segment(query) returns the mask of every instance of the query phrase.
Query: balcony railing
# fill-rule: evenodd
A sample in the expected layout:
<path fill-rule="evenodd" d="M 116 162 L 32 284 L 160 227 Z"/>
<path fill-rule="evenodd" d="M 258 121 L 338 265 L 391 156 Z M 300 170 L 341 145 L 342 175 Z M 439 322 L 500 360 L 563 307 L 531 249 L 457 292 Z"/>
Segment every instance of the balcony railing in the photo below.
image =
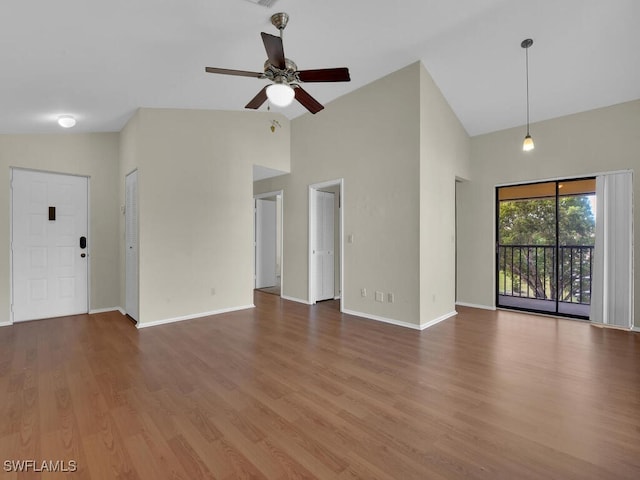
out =
<path fill-rule="evenodd" d="M 590 306 L 593 259 L 593 246 L 583 246 L 569 245 L 565 246 L 531 245 L 498 245 L 498 294 L 503 296 L 556 301 Z"/>

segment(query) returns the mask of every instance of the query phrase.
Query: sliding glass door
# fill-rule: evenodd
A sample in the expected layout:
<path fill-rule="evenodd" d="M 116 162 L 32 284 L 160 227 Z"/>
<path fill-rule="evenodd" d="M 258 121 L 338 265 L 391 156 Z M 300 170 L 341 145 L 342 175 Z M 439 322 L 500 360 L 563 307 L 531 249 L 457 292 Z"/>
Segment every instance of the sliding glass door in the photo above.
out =
<path fill-rule="evenodd" d="M 496 204 L 497 228 L 496 264 L 497 306 L 584 318 L 588 318 L 591 298 L 591 277 L 595 236 L 595 178 L 547 182 L 501 187 L 497 187 Z"/>

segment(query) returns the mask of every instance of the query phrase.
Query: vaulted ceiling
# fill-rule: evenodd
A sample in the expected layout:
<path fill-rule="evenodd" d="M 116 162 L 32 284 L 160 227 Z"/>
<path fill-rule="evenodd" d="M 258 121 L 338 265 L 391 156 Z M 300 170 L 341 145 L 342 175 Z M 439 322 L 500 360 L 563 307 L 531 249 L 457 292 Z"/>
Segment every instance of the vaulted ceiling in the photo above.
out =
<path fill-rule="evenodd" d="M 303 69 L 349 66 L 352 82 L 337 84 L 305 84 L 305 88 L 323 104 L 417 60 L 422 61 L 471 136 L 525 124 L 525 53 L 519 42 L 528 37 L 535 39 L 529 52 L 531 113 L 532 122 L 640 98 L 640 57 L 636 49 L 640 2 L 636 0 L 406 0 L 399 2 L 368 0 L 277 0 L 271 9 L 245 0 L 56 0 L 4 0 L 0 24 L 0 133 L 61 132 L 54 120 L 61 114 L 73 114 L 79 121 L 73 132 L 119 131 L 138 107 L 154 107 L 241 110 L 267 80 L 206 74 L 204 66 L 260 71 L 266 57 L 259 32 L 277 33 L 268 17 L 282 10 L 291 16 L 284 34 L 285 53 Z M 306 110 L 296 104 L 281 111 L 292 119 Z"/>

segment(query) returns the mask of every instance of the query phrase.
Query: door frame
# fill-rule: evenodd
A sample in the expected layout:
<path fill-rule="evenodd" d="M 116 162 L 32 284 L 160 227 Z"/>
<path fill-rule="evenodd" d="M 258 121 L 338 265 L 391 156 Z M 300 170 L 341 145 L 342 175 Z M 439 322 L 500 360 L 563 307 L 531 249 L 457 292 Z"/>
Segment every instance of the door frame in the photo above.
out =
<path fill-rule="evenodd" d="M 590 317 L 572 313 L 560 312 L 559 306 L 561 302 L 557 293 L 554 300 L 555 304 L 555 311 L 551 311 L 519 306 L 509 306 L 500 304 L 500 288 L 499 275 L 500 269 L 499 246 L 500 216 L 500 207 L 499 192 L 501 188 L 536 185 L 549 183 L 555 183 L 555 193 L 553 198 L 555 203 L 555 242 L 554 247 L 556 252 L 559 252 L 560 244 L 559 243 L 560 234 L 559 225 L 559 200 L 561 196 L 559 186 L 563 182 L 568 182 L 584 180 L 595 180 L 600 174 L 595 175 L 583 175 L 531 181 L 515 182 L 496 185 L 494 189 L 494 241 L 495 249 L 493 253 L 494 259 L 494 302 L 497 309 L 513 310 L 544 315 L 548 315 L 582 321 L 589 320 Z M 560 271 L 559 266 L 560 258 L 558 253 L 556 256 L 554 266 L 554 279 L 557 287 L 560 285 Z"/>
<path fill-rule="evenodd" d="M 253 195 L 254 202 L 253 207 L 253 246 L 252 250 L 253 260 L 253 277 L 252 281 L 253 289 L 255 289 L 257 275 L 256 268 L 257 233 L 256 218 L 256 200 L 280 196 L 280 229 L 277 233 L 280 239 L 280 271 L 275 273 L 280 275 L 280 295 L 282 298 L 284 283 L 284 212 L 284 190 L 280 190 Z"/>
<path fill-rule="evenodd" d="M 0 326 L 11 325 L 15 324 L 13 308 L 14 300 L 14 273 L 13 250 L 13 226 L 14 222 L 13 211 L 13 184 L 14 172 L 18 170 L 47 174 L 61 175 L 71 177 L 79 177 L 87 179 L 87 232 L 89 239 L 86 250 L 89 261 L 87 261 L 87 294 L 86 303 L 87 313 L 90 313 L 91 293 L 91 250 L 92 246 L 91 223 L 91 175 L 85 175 L 38 169 L 10 166 L 10 183 L 9 216 L 10 220 L 9 231 L 10 255 L 9 270 L 10 274 L 9 295 L 10 293 L 9 313 L 9 322 L 5 323 L 0 323 Z"/>
<path fill-rule="evenodd" d="M 313 260 L 313 239 L 317 222 L 315 206 L 315 192 L 322 189 L 335 186 L 339 186 L 339 238 L 338 245 L 334 246 L 339 249 L 340 260 L 339 264 L 340 274 L 340 312 L 343 312 L 345 300 L 344 273 L 344 177 L 338 179 L 311 184 L 308 186 L 308 205 L 309 209 L 308 240 L 308 302 L 312 305 L 316 304 L 314 292 L 314 284 L 315 263 Z"/>

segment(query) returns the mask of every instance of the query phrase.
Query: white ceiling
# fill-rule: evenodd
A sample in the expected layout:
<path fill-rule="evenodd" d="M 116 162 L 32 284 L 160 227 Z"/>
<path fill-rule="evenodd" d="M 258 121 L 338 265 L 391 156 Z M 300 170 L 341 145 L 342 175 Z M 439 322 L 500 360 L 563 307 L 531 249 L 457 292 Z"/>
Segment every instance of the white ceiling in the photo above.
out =
<path fill-rule="evenodd" d="M 267 81 L 207 74 L 204 66 L 260 71 L 266 57 L 259 32 L 278 33 L 268 20 L 271 14 L 282 10 L 290 14 L 290 22 L 284 33 L 285 54 L 303 69 L 349 66 L 352 79 L 350 83 L 304 85 L 322 104 L 409 64 L 421 59 L 471 136 L 525 123 L 525 54 L 519 43 L 528 36 L 535 40 L 530 52 L 530 93 L 532 122 L 640 98 L 640 59 L 636 49 L 640 9 L 639 0 L 405 0 L 396 3 L 371 0 L 278 0 L 272 9 L 241 0 L 4 0 L 0 25 L 0 133 L 61 132 L 54 120 L 61 113 L 75 114 L 79 122 L 72 132 L 119 131 L 138 107 L 156 107 L 240 110 Z M 291 119 L 305 112 L 297 104 L 282 111 Z"/>

